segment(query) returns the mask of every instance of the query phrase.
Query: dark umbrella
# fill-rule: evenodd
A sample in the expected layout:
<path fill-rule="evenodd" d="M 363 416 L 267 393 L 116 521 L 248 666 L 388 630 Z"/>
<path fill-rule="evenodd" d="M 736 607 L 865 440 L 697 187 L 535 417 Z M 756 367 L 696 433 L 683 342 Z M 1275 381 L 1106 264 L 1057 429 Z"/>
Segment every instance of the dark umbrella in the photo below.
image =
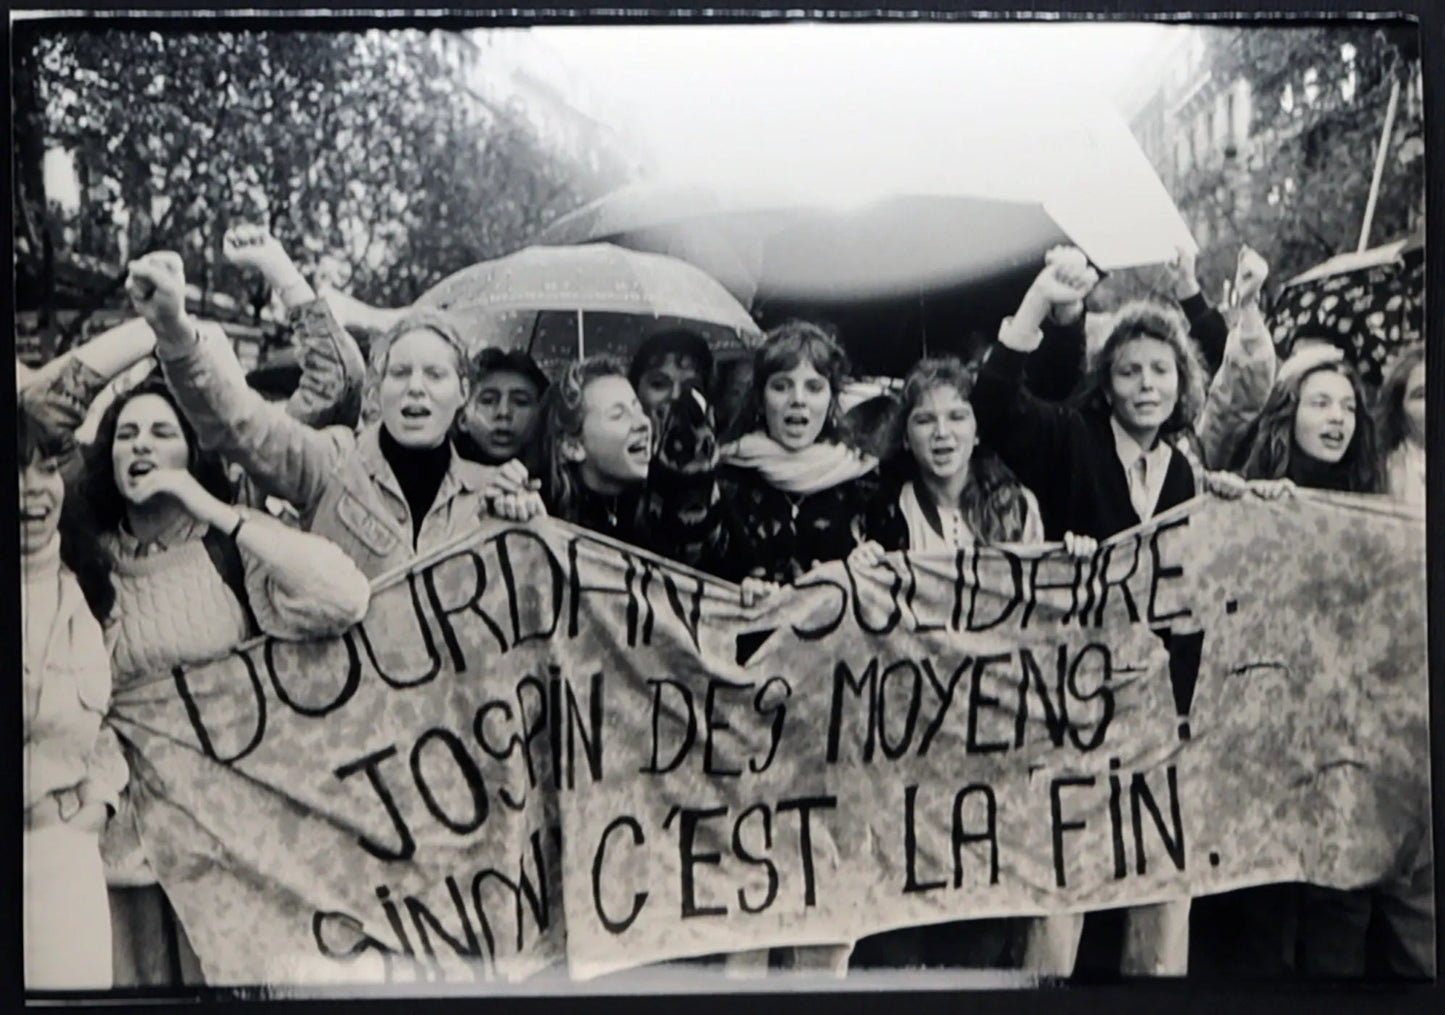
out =
<path fill-rule="evenodd" d="M 1414 239 L 1404 239 L 1362 252 L 1338 255 L 1286 282 L 1271 308 L 1271 332 L 1281 356 L 1289 356 L 1299 339 L 1324 340 L 1342 348 L 1365 382 L 1375 388 L 1380 384 L 1385 366 L 1399 348 L 1423 339 L 1424 246 Z"/>

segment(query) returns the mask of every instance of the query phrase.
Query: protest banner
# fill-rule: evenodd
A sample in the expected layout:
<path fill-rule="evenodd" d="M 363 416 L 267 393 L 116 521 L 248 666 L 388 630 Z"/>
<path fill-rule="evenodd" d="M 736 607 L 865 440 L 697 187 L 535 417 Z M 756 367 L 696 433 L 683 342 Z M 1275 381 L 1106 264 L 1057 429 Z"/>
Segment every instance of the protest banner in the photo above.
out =
<path fill-rule="evenodd" d="M 519 978 L 562 959 L 578 979 L 669 958 L 780 945 L 841 943 L 893 927 L 955 919 L 1111 908 L 1293 879 L 1351 888 L 1390 876 L 1429 831 L 1422 521 L 1376 499 L 1302 492 L 1282 502 L 1196 500 L 1109 541 L 1087 562 L 1025 548 L 887 557 L 880 568 L 820 567 L 759 611 L 736 606 L 736 589 L 640 551 L 556 522 L 489 526 L 377 589 L 367 619 L 341 640 L 301 645 L 264 641 L 118 699 L 113 719 L 137 760 L 137 813 L 154 866 L 214 983 Z"/>

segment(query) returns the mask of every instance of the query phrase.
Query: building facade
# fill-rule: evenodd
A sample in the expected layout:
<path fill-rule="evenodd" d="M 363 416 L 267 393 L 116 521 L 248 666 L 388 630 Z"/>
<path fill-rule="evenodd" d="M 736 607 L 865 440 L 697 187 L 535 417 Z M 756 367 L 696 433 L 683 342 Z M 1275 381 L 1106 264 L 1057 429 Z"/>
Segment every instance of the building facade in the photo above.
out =
<path fill-rule="evenodd" d="M 1201 276 L 1217 287 L 1232 274 L 1232 259 L 1241 242 L 1262 250 L 1275 266 L 1274 278 L 1281 280 L 1358 244 L 1393 84 L 1399 83 L 1370 241 L 1377 244 L 1419 227 L 1423 221 L 1422 87 L 1417 47 L 1408 32 L 1361 23 L 1339 27 L 1259 28 L 1182 26 L 1153 66 L 1141 70 L 1139 85 L 1125 102 L 1131 129 L 1171 194 L 1199 244 Z"/>

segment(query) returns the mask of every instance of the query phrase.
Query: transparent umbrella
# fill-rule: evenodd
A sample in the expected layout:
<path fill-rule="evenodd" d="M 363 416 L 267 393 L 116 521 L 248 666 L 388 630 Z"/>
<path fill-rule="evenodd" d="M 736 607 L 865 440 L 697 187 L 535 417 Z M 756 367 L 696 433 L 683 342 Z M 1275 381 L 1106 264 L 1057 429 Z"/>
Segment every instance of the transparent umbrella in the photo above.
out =
<path fill-rule="evenodd" d="M 697 267 L 672 257 L 599 243 L 582 246 L 530 247 L 502 258 L 474 265 L 446 278 L 421 296 L 415 306 L 444 312 L 458 323 L 473 349 L 488 346 L 529 351 L 545 369 L 554 369 L 565 361 L 602 351 L 627 355 L 648 336 L 682 326 L 701 334 L 720 358 L 727 358 L 757 345 L 763 336 L 745 308 L 716 280 Z"/>

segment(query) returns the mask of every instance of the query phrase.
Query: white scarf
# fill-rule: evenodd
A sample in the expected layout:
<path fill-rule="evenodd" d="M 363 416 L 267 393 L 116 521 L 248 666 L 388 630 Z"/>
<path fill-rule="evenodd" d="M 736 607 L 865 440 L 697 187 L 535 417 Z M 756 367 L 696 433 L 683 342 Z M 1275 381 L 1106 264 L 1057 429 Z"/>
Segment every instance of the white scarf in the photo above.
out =
<path fill-rule="evenodd" d="M 796 451 L 789 450 L 763 432 L 752 432 L 721 448 L 721 459 L 724 464 L 756 470 L 768 484 L 787 493 L 809 495 L 861 477 L 876 468 L 878 459 L 842 444 L 818 442 Z"/>

